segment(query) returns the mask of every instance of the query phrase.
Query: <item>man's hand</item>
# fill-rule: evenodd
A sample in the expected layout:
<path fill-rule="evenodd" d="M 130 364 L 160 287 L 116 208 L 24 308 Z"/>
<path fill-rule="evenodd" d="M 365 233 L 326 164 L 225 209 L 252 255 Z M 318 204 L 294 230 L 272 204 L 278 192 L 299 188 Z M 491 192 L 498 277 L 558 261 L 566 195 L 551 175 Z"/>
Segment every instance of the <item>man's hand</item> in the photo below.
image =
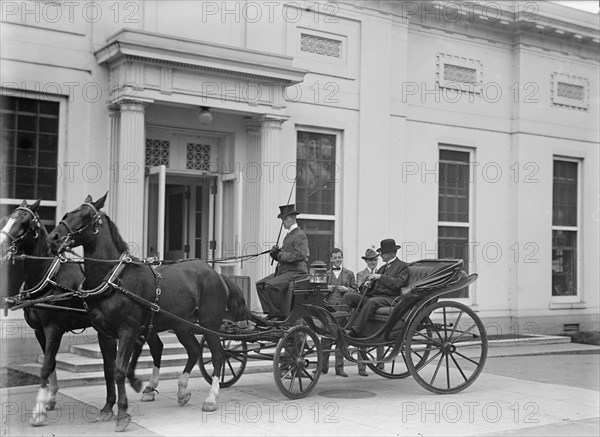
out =
<path fill-rule="evenodd" d="M 270 254 L 271 258 L 272 258 L 277 261 L 279 260 L 279 257 L 281 250 L 278 246 L 274 245 L 271 249 Z"/>
<path fill-rule="evenodd" d="M 371 281 L 378 280 L 382 276 L 381 274 L 373 273 L 368 276 L 368 280 Z"/>

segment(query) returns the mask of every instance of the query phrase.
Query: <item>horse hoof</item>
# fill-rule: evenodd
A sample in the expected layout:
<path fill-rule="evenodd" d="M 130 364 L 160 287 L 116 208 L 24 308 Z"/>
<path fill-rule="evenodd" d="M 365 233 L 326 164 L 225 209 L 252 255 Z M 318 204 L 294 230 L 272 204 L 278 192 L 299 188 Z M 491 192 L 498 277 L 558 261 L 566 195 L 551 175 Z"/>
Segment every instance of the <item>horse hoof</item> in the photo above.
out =
<path fill-rule="evenodd" d="M 34 413 L 31 419 L 30 423 L 33 427 L 37 427 L 43 425 L 46 421 L 46 416 L 47 415 L 43 414 Z"/>
<path fill-rule="evenodd" d="M 153 387 L 147 386 L 142 393 L 141 403 L 142 402 L 150 402 L 155 400 L 155 395 L 156 391 Z"/>
<path fill-rule="evenodd" d="M 46 409 L 47 411 L 51 411 L 55 409 L 56 405 L 56 401 L 48 401 L 47 406 L 46 404 Z"/>
<path fill-rule="evenodd" d="M 187 394 L 180 396 L 178 396 L 178 404 L 181 406 L 185 405 L 189 401 L 191 397 L 191 393 L 187 393 Z"/>
<path fill-rule="evenodd" d="M 204 402 L 202 408 L 203 411 L 206 412 L 212 412 L 217 411 L 217 404 L 214 402 Z"/>
<path fill-rule="evenodd" d="M 132 387 L 136 393 L 139 393 L 141 390 L 142 386 L 142 382 L 140 379 L 136 378 L 130 381 L 131 388 Z"/>
<path fill-rule="evenodd" d="M 122 432 L 123 431 L 127 428 L 131 421 L 131 416 L 128 414 L 123 417 L 124 418 L 118 419 L 117 418 L 116 426 L 115 430 L 118 432 Z"/>
<path fill-rule="evenodd" d="M 98 417 L 96 418 L 96 422 L 107 422 L 111 421 L 114 417 L 114 413 L 111 411 L 100 411 L 100 413 Z"/>

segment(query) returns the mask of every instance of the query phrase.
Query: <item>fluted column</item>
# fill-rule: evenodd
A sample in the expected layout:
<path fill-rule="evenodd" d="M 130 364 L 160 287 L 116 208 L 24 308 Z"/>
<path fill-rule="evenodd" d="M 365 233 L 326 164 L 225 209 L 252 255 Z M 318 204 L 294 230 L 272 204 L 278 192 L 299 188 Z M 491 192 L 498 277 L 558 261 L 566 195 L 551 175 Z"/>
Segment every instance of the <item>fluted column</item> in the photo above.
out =
<path fill-rule="evenodd" d="M 261 176 L 258 185 L 258 208 L 257 215 L 259 219 L 257 240 L 262 246 L 262 250 L 269 249 L 272 245 L 276 244 L 281 222 L 276 218 L 279 211 L 278 205 L 283 204 L 280 193 L 283 182 L 280 154 L 281 140 L 281 125 L 286 119 L 278 117 L 263 116 L 256 119 L 260 124 L 260 164 Z M 257 277 L 261 278 L 273 272 L 275 267 L 271 265 L 271 259 L 267 256 L 262 256 L 257 264 Z M 280 245 L 283 238 L 283 234 L 279 241 Z"/>
<path fill-rule="evenodd" d="M 144 196 L 145 144 L 145 107 L 148 102 L 133 100 L 124 100 L 119 103 L 120 109 L 120 123 L 115 168 L 119 169 L 112 172 L 117 190 L 115 214 L 113 218 L 119 229 L 122 237 L 128 244 L 132 253 L 137 256 L 142 256 L 141 249 L 144 238 L 143 231 L 143 218 L 145 213 Z"/>
<path fill-rule="evenodd" d="M 259 229 L 261 218 L 258 213 L 257 208 L 259 204 L 260 194 L 259 190 L 261 161 L 261 143 L 260 122 L 255 119 L 248 119 L 246 123 L 247 139 L 246 164 L 242 173 L 244 181 L 244 194 L 243 192 L 244 211 L 254 211 L 257 213 L 245 214 L 244 219 L 244 229 L 243 254 L 251 254 L 263 252 L 263 245 L 259 235 Z M 263 257 L 252 259 L 242 264 L 242 274 L 250 277 L 253 283 L 263 277 L 264 269 L 258 267 L 263 264 Z M 260 310 L 260 306 L 255 287 L 252 285 L 251 290 L 252 294 L 251 301 L 251 310 Z"/>
<path fill-rule="evenodd" d="M 110 149 L 109 158 L 109 173 L 110 177 L 109 186 L 108 204 L 107 209 L 108 213 L 111 218 L 116 218 L 118 190 L 118 185 L 115 173 L 118 160 L 120 128 L 120 110 L 118 106 L 110 106 L 108 110 L 109 112 L 110 125 L 109 134 L 109 145 Z"/>

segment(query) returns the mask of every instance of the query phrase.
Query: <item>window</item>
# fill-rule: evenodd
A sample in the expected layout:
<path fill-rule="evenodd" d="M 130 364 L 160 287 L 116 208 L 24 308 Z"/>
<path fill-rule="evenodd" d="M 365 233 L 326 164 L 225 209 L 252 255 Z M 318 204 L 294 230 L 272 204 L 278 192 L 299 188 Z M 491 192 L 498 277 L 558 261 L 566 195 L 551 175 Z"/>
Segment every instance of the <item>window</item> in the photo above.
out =
<path fill-rule="evenodd" d="M 470 175 L 470 156 L 469 152 L 445 149 L 441 149 L 439 155 L 439 168 L 438 215 L 438 257 L 460 259 L 464 260 L 464 269 L 468 274 L 469 266 L 469 223 L 470 191 L 469 187 Z M 444 296 L 450 298 L 467 298 L 469 289 L 465 288 Z"/>
<path fill-rule="evenodd" d="M 302 215 L 298 222 L 308 237 L 310 253 L 309 263 L 318 260 L 327 262 L 331 250 L 334 246 L 335 217 L 336 161 L 336 153 L 337 135 L 328 133 L 297 131 L 297 169 L 296 192 L 296 208 Z"/>
<path fill-rule="evenodd" d="M 553 165 L 553 200 L 552 211 L 553 215 L 552 230 L 552 296 L 577 296 L 577 279 L 578 264 L 577 253 L 578 227 L 578 162 L 556 159 Z"/>
<path fill-rule="evenodd" d="M 0 102 L 0 156 L 1 160 L 0 177 L 0 216 L 5 217 L 11 214 L 24 198 L 30 203 L 38 199 L 45 201 L 38 211 L 43 224 L 49 232 L 55 225 L 55 208 L 57 192 L 57 173 L 59 118 L 60 103 L 53 101 L 2 96 Z M 22 268 L 2 266 L 0 277 L 3 277 L 1 284 L 3 296 L 16 293 L 23 279 L 20 273 Z"/>

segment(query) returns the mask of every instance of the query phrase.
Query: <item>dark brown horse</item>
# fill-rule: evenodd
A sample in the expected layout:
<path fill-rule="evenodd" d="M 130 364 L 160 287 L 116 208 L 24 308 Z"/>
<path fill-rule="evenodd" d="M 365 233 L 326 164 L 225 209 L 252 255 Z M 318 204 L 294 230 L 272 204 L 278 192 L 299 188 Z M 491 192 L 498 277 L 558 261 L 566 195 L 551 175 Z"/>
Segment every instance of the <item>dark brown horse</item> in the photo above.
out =
<path fill-rule="evenodd" d="M 92 325 L 98 330 L 118 338 L 118 348 L 115 375 L 118 393 L 117 431 L 125 429 L 131 419 L 127 412 L 128 402 L 124 385 L 124 381 L 136 343 L 151 332 L 155 333 L 172 329 L 188 353 L 188 361 L 179 380 L 178 400 L 182 404 L 186 403 L 191 395 L 187 387 L 189 376 L 201 353 L 201 348 L 194 335 L 195 328 L 185 321 L 197 322 L 209 330 L 204 332 L 212 357 L 215 369 L 209 394 L 202 408 L 207 411 L 215 411 L 219 387 L 219 378 L 223 360 L 223 352 L 218 334 L 227 308 L 233 320 L 244 320 L 248 318 L 248 311 L 240 289 L 228 287 L 223 278 L 207 264 L 198 260 L 190 260 L 153 267 L 130 257 L 127 245 L 108 216 L 101 211 L 106 199 L 106 195 L 94 202 L 89 195 L 81 206 L 66 214 L 49 236 L 49 246 L 56 253 L 68 247 L 83 246 L 87 291 L 81 291 L 89 308 Z"/>
<path fill-rule="evenodd" d="M 32 425 L 42 425 L 46 418 L 46 410 L 54 409 L 56 402 L 55 398 L 59 388 L 55 370 L 57 353 L 63 336 L 66 332 L 91 327 L 90 317 L 84 309 L 82 300 L 72 296 L 72 291 L 76 290 L 84 278 L 81 267 L 73 263 L 61 263 L 59 259 L 48 258 L 47 233 L 45 228 L 41 223 L 38 213 L 40 200 L 29 206 L 25 200 L 10 216 L 0 232 L 0 244 L 8 243 L 8 250 L 15 254 L 28 255 L 23 262 L 24 278 L 23 290 L 17 297 L 17 303 L 24 303 L 24 317 L 29 326 L 33 329 L 44 354 L 44 358 L 40 373 L 40 386 L 31 421 Z M 99 334 L 98 338 L 104 361 L 104 371 L 107 390 L 106 402 L 99 415 L 98 420 L 107 421 L 113 417 L 112 409 L 116 401 L 116 394 L 114 376 L 114 362 L 116 354 L 116 340 Z M 62 296 L 68 298 L 58 300 L 54 305 L 63 309 L 44 309 L 26 304 L 32 300 L 49 301 L 49 296 Z M 129 381 L 138 392 L 141 387 L 141 381 L 133 377 L 133 368 L 128 374 Z"/>

